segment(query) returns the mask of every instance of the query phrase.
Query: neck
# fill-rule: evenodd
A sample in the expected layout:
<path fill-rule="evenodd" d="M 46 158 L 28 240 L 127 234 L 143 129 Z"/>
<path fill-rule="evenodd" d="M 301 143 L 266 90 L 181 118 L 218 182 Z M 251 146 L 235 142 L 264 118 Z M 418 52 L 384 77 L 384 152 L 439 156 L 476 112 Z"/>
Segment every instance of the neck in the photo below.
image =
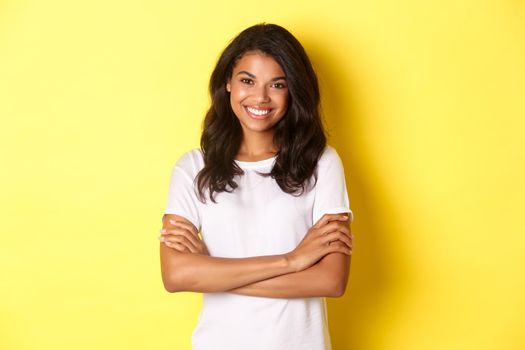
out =
<path fill-rule="evenodd" d="M 273 133 L 256 133 L 247 135 L 245 132 L 238 154 L 244 158 L 256 158 L 269 156 L 273 156 L 278 151 L 278 147 L 273 143 Z"/>

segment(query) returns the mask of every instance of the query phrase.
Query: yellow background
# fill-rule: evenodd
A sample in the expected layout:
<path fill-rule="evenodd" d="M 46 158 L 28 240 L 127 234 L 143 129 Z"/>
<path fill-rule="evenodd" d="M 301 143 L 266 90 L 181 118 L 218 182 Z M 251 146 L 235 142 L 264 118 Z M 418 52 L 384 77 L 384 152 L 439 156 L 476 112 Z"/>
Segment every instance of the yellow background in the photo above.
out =
<path fill-rule="evenodd" d="M 478 349 L 525 349 L 525 218 L 523 214 L 525 191 L 525 4 L 519 0 L 281 1 L 55 1 L 0 1 L 0 215 L 0 348 L 5 350 L 48 349 L 188 349 L 200 305 L 200 294 L 164 292 L 160 276 L 157 238 L 172 165 L 184 151 L 198 146 L 202 118 L 208 105 L 207 83 L 216 59 L 229 40 L 246 27 L 264 21 L 284 25 L 305 45 L 319 75 L 330 142 L 343 158 L 355 221 L 352 228 L 356 236 L 349 286 L 343 298 L 329 300 L 329 318 L 335 350 Z"/>

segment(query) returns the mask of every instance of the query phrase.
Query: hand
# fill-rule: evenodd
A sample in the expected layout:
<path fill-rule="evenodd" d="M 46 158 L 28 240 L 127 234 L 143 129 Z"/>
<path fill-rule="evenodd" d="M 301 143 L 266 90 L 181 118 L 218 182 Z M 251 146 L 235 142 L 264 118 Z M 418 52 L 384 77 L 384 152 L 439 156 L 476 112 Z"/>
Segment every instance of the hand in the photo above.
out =
<path fill-rule="evenodd" d="M 313 265 L 323 257 L 329 253 L 338 252 L 349 255 L 351 255 L 352 243 L 353 236 L 351 235 L 348 223 L 348 216 L 343 214 L 325 214 L 315 225 L 311 227 L 303 239 L 295 249 L 286 255 L 290 262 L 296 271 L 301 271 Z"/>
<path fill-rule="evenodd" d="M 190 223 L 182 221 L 176 221 L 170 218 L 169 222 L 171 226 L 162 229 L 160 232 L 159 240 L 169 247 L 181 252 L 202 254 L 205 255 L 209 255 L 207 248 L 198 235 L 197 229 Z"/>

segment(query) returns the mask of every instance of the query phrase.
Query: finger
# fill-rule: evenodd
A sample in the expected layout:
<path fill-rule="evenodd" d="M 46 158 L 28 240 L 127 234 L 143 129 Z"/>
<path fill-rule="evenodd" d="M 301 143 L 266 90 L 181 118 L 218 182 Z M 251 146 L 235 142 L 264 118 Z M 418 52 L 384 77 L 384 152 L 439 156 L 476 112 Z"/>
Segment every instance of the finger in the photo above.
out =
<path fill-rule="evenodd" d="M 353 247 L 348 247 L 346 244 L 339 241 L 334 241 L 336 242 L 332 242 L 328 245 L 334 245 L 345 248 L 349 248 L 352 252 Z"/>
<path fill-rule="evenodd" d="M 198 247 L 201 243 L 200 238 L 187 231 L 186 229 L 180 228 L 172 228 L 174 229 L 169 229 L 163 232 L 161 230 L 161 235 L 165 236 L 168 235 L 181 235 L 185 237 L 192 243 L 194 247 Z"/>
<path fill-rule="evenodd" d="M 341 217 L 341 215 L 339 214 L 324 214 L 317 222 L 314 226 L 314 227 L 319 228 L 325 225 L 330 221 L 335 219 L 337 217 Z"/>
<path fill-rule="evenodd" d="M 354 243 L 353 242 L 348 235 L 344 234 L 339 240 L 340 241 L 335 241 L 337 242 L 341 241 L 349 247 L 352 248 L 354 247 Z"/>
<path fill-rule="evenodd" d="M 327 224 L 319 229 L 319 234 L 321 235 L 325 235 L 331 232 L 337 231 L 341 231 L 344 232 L 349 235 L 350 234 L 349 227 L 346 225 L 339 222 L 334 221 Z"/>
<path fill-rule="evenodd" d="M 348 215 L 346 214 L 324 214 L 318 221 L 314 226 L 314 227 L 319 228 L 331 221 L 336 220 L 340 220 L 344 221 L 348 220 Z"/>
<path fill-rule="evenodd" d="M 334 232 L 328 235 L 324 236 L 322 240 L 321 239 L 321 244 L 326 245 L 339 244 L 343 244 L 347 246 L 348 248 L 352 249 L 353 246 L 351 241 L 349 241 L 347 236 L 346 238 L 344 234 L 338 234 Z"/>
<path fill-rule="evenodd" d="M 202 244 L 198 247 L 196 248 L 194 247 L 186 241 L 183 241 L 181 237 L 179 236 L 178 238 L 174 238 L 169 241 L 165 240 L 163 242 L 168 245 L 175 245 L 179 247 L 183 247 L 184 251 L 186 252 L 200 254 L 204 254 L 209 255 L 207 249 L 204 244 Z"/>
<path fill-rule="evenodd" d="M 181 244 L 177 243 L 168 242 L 164 242 L 165 245 L 169 247 L 178 251 L 183 252 L 189 253 L 190 252 L 188 248 Z"/>
<path fill-rule="evenodd" d="M 340 241 L 344 243 L 349 247 L 351 247 L 352 243 L 349 238 L 347 234 L 340 231 L 336 231 L 330 233 L 326 235 L 321 238 L 321 242 L 324 244 L 328 244 L 335 241 Z"/>
<path fill-rule="evenodd" d="M 348 225 L 346 223 L 342 222 L 333 222 L 339 231 L 343 232 L 347 235 L 350 236 L 350 229 Z"/>
<path fill-rule="evenodd" d="M 346 234 L 342 234 L 342 235 L 335 237 L 334 238 L 329 240 L 327 244 L 334 244 L 339 243 L 347 245 L 349 248 L 353 248 L 354 244 L 353 243 Z M 326 240 L 326 235 L 325 238 Z"/>
<path fill-rule="evenodd" d="M 335 244 L 326 245 L 324 250 L 326 253 L 326 254 L 334 252 L 339 252 L 348 255 L 352 255 L 352 249 L 348 247 L 344 244 L 337 244 L 333 243 Z"/>
<path fill-rule="evenodd" d="M 328 218 L 328 222 L 333 221 L 348 221 L 349 219 L 348 213 L 340 213 L 336 214 L 329 214 Z"/>
<path fill-rule="evenodd" d="M 196 236 L 198 236 L 198 231 L 193 224 L 187 222 L 181 221 L 176 221 L 172 219 L 170 219 L 169 222 L 173 225 L 179 227 L 185 228 L 186 229 Z"/>
<path fill-rule="evenodd" d="M 341 252 L 346 254 L 351 255 L 352 251 L 352 250 L 351 246 L 350 248 L 343 243 L 341 242 L 333 242 L 333 243 L 328 246 L 328 247 L 332 249 L 332 253 L 335 249 L 336 252 Z"/>
<path fill-rule="evenodd" d="M 177 241 L 183 244 L 187 244 L 189 249 L 193 252 L 202 253 L 206 253 L 207 250 L 204 243 L 201 239 L 196 237 L 184 230 L 177 229 L 173 229 L 163 233 L 161 235 L 159 238 L 161 241 L 167 239 L 173 241 Z M 181 240 L 174 237 L 181 237 L 182 235 L 187 241 Z"/>
<path fill-rule="evenodd" d="M 196 246 L 188 240 L 185 236 L 181 235 L 167 235 L 163 236 L 164 240 L 164 242 L 176 243 L 181 244 L 188 248 L 192 253 L 198 251 L 198 246 Z"/>
<path fill-rule="evenodd" d="M 185 246 L 188 251 L 192 253 L 195 253 L 199 250 L 190 243 L 184 237 L 180 236 L 173 236 L 169 239 L 171 240 L 166 241 L 166 242 L 179 244 Z"/>

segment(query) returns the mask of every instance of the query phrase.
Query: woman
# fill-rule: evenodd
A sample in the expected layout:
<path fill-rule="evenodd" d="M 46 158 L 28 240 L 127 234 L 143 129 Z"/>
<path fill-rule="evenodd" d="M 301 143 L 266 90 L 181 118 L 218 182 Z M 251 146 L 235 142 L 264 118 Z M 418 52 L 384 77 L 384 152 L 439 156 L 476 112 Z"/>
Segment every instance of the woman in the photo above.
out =
<path fill-rule="evenodd" d="M 190 291 L 203 293 L 203 307 L 192 340 L 194 350 L 282 350 L 331 349 L 327 325 L 325 297 L 340 297 L 346 289 L 352 244 L 349 223 L 352 218 L 341 161 L 335 149 L 328 146 L 319 113 L 319 90 L 316 75 L 302 46 L 285 28 L 272 24 L 259 24 L 243 30 L 226 48 L 219 59 L 210 79 L 211 106 L 205 118 L 200 148 L 187 151 L 173 167 L 160 240 L 161 269 L 164 286 L 169 292 Z"/>

